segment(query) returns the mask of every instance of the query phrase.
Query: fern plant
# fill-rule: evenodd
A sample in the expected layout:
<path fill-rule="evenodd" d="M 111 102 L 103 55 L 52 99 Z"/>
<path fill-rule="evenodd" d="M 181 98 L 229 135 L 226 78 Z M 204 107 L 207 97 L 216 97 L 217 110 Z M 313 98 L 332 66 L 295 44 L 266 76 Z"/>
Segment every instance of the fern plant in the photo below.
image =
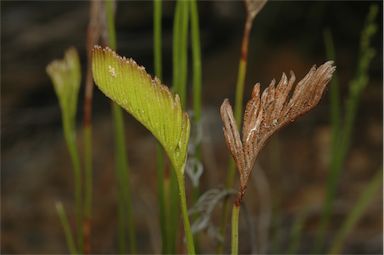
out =
<path fill-rule="evenodd" d="M 75 191 L 76 225 L 77 232 L 78 250 L 82 250 L 83 240 L 83 233 L 82 229 L 83 221 L 83 208 L 82 175 L 78 149 L 76 143 L 76 116 L 79 88 L 80 90 L 81 74 L 80 62 L 76 49 L 70 48 L 65 53 L 64 59 L 60 60 L 54 60 L 47 66 L 46 70 L 52 81 L 55 92 L 58 98 L 61 111 L 63 130 L 65 139 L 72 163 L 73 169 Z M 63 210 L 57 210 L 61 219 L 65 218 Z M 70 243 L 71 236 L 67 235 L 71 232 L 66 230 L 67 243 Z M 65 221 L 61 220 L 65 229 Z M 71 250 L 74 249 L 72 244 L 71 246 Z"/>
<path fill-rule="evenodd" d="M 335 69 L 331 60 L 318 68 L 313 67 L 303 79 L 293 88 L 295 80 L 295 76 L 292 71 L 289 80 L 284 73 L 279 83 L 276 85 L 274 79 L 261 95 L 260 90 L 260 85 L 258 82 L 254 87 L 252 93 L 252 97 L 247 103 L 244 116 L 242 134 L 241 138 L 232 109 L 227 98 L 225 99 L 221 107 L 220 111 L 224 126 L 223 129 L 226 143 L 235 161 L 240 177 L 240 186 L 237 198 L 234 203 L 232 213 L 232 254 L 238 254 L 238 221 L 240 206 L 244 196 L 249 178 L 257 157 L 259 153 L 269 138 L 278 130 L 289 123 L 293 121 L 316 106 L 320 100 L 326 86 L 330 80 Z"/>
<path fill-rule="evenodd" d="M 92 64 L 93 76 L 96 84 L 103 93 L 123 108 L 133 116 L 149 130 L 157 139 L 161 144 L 166 152 L 176 173 L 178 183 L 180 199 L 188 250 L 188 254 L 195 254 L 194 245 L 188 216 L 184 180 L 184 170 L 186 162 L 187 148 L 190 130 L 190 124 L 188 116 L 182 109 L 179 96 L 173 96 L 168 87 L 161 84 L 160 80 L 156 78 L 152 79 L 146 72 L 144 67 L 137 65 L 135 61 L 118 56 L 116 53 L 108 48 L 103 48 L 96 46 L 93 51 L 93 60 Z"/>

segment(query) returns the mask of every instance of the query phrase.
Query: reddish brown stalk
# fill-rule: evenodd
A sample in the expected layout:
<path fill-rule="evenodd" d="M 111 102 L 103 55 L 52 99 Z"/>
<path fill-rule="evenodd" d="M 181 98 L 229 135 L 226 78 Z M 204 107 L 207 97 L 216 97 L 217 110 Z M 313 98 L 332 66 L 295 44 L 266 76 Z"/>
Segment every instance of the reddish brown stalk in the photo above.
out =
<path fill-rule="evenodd" d="M 241 61 L 242 61 L 246 62 L 247 60 L 248 51 L 249 39 L 250 32 L 252 28 L 253 20 L 249 15 L 247 15 L 246 20 L 246 22 L 244 28 L 244 32 L 242 41 L 241 54 Z"/>
<path fill-rule="evenodd" d="M 95 0 L 90 1 L 90 14 L 87 32 L 87 68 L 85 88 L 84 108 L 83 109 L 84 113 L 83 117 L 84 139 L 84 150 L 86 159 L 86 170 L 85 175 L 88 179 L 85 184 L 86 188 L 85 195 L 86 199 L 85 212 L 83 222 L 83 233 L 84 237 L 83 242 L 83 250 L 84 254 L 91 254 L 91 223 L 92 177 L 92 154 L 91 150 L 92 118 L 92 110 L 93 88 L 94 87 L 92 73 L 92 49 L 98 42 L 100 38 L 100 21 L 101 1 Z"/>
<path fill-rule="evenodd" d="M 83 123 L 85 127 L 91 125 L 92 113 L 92 107 L 93 89 L 94 85 L 93 83 L 91 59 L 93 46 L 99 43 L 98 42 L 100 37 L 100 19 L 101 1 L 96 0 L 92 0 L 90 6 L 90 18 L 87 33 L 87 63 L 86 84 L 85 89 L 84 114 Z"/>
<path fill-rule="evenodd" d="M 258 13 L 263 7 L 266 4 L 267 0 L 245 0 L 246 12 L 247 12 L 242 43 L 241 54 L 241 60 L 246 62 L 247 60 L 249 37 L 252 27 L 254 18 L 255 18 Z"/>
<path fill-rule="evenodd" d="M 84 242 L 84 246 L 83 248 L 84 254 L 90 254 L 91 252 L 91 243 L 90 239 L 91 233 L 91 219 L 87 217 L 83 219 L 83 226 Z"/>
<path fill-rule="evenodd" d="M 292 92 L 295 76 L 293 71 L 289 80 L 284 73 L 279 83 L 275 86 L 275 81 L 274 79 L 261 95 L 260 90 L 260 84 L 258 83 L 254 86 L 251 99 L 247 103 L 244 115 L 242 135 L 241 140 L 229 100 L 225 99 L 220 109 L 222 120 L 224 124 L 223 130 L 227 146 L 231 153 L 236 163 L 240 176 L 240 187 L 237 199 L 234 204 L 240 204 L 244 195 L 249 177 L 259 153 L 271 135 L 284 126 L 293 121 L 316 106 L 320 100 L 323 93 L 335 69 L 333 62 L 329 61 L 317 68 L 313 66 L 306 76 L 297 84 Z"/>

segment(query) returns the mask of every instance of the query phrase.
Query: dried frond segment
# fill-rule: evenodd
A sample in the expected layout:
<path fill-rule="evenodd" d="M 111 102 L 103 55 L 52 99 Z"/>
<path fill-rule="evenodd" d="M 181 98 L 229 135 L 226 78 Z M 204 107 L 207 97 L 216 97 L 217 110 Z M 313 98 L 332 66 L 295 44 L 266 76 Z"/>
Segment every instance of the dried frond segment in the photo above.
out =
<path fill-rule="evenodd" d="M 93 48 L 92 63 L 93 76 L 96 84 L 102 92 L 130 113 L 150 131 L 159 141 L 166 151 L 175 169 L 183 169 L 186 159 L 188 142 L 190 130 L 190 123 L 187 113 L 182 111 L 179 95 L 173 96 L 168 87 L 161 84 L 160 80 L 156 78 L 152 79 L 147 73 L 144 68 L 136 64 L 134 60 L 121 57 L 109 48 L 102 48 L 97 46 Z"/>
<path fill-rule="evenodd" d="M 198 200 L 195 204 L 189 211 L 189 215 L 196 214 L 200 214 L 194 221 L 191 227 L 193 233 L 197 233 L 203 230 L 208 229 L 213 226 L 211 218 L 214 210 L 217 205 L 226 198 L 231 195 L 235 195 L 237 190 L 229 189 L 223 189 L 215 188 L 207 191 L 202 195 L 200 196 Z M 214 235 L 220 240 L 223 238 L 219 235 Z"/>
<path fill-rule="evenodd" d="M 267 0 L 245 0 L 245 1 L 247 12 L 251 19 L 254 19 L 256 15 L 257 15 L 264 6 L 266 4 Z"/>
<path fill-rule="evenodd" d="M 260 97 L 260 84 L 256 84 L 253 89 L 252 97 L 247 103 L 244 115 L 242 135 L 242 139 L 240 139 L 240 135 L 233 117 L 232 108 L 227 99 L 223 103 L 221 107 L 221 115 L 224 126 L 224 134 L 227 145 L 237 165 L 240 175 L 240 192 L 244 192 L 251 171 L 253 167 L 258 154 L 269 137 L 283 126 L 295 120 L 301 115 L 307 112 L 316 106 L 320 100 L 326 86 L 330 80 L 335 69 L 331 60 L 317 68 L 314 65 L 308 73 L 295 87 L 292 94 L 293 85 L 295 81 L 295 76 L 292 70 L 289 79 L 284 73 L 278 84 L 273 80 Z"/>

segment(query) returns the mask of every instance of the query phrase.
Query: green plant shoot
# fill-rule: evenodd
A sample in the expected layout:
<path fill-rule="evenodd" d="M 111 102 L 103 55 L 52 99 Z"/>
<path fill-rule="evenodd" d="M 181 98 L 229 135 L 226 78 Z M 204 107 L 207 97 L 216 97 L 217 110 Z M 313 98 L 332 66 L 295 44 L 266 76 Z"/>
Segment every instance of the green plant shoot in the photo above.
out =
<path fill-rule="evenodd" d="M 127 59 L 120 57 L 111 50 L 107 48 L 103 49 L 96 46 L 93 51 L 93 61 L 92 65 L 94 78 L 96 83 L 100 90 L 135 117 L 141 123 L 157 138 L 164 148 L 168 155 L 174 168 L 183 174 L 186 158 L 190 127 L 188 115 L 182 111 L 180 100 L 178 95 L 173 97 L 169 89 L 160 82 L 157 78 L 153 79 L 147 74 L 144 68 L 138 65 L 131 59 Z"/>
<path fill-rule="evenodd" d="M 59 100 L 60 107 L 63 114 L 72 122 L 74 122 L 76 111 L 78 98 L 78 94 L 80 86 L 81 78 L 81 71 L 79 59 L 77 52 L 74 48 L 69 48 L 66 52 L 63 60 L 55 60 L 48 65 L 46 70 L 51 79 L 52 80 L 55 92 Z"/>
<path fill-rule="evenodd" d="M 185 230 L 189 255 L 195 253 L 193 239 L 188 216 L 184 180 L 184 171 L 187 155 L 187 148 L 190 132 L 190 124 L 188 115 L 182 109 L 179 96 L 173 96 L 168 88 L 161 84 L 160 80 L 156 78 L 152 79 L 146 72 L 144 68 L 138 65 L 131 59 L 126 59 L 119 56 L 113 51 L 108 48 L 103 48 L 96 46 L 93 51 L 93 60 L 92 67 L 94 79 L 96 84 L 103 93 L 130 113 L 152 133 L 156 137 L 163 147 L 167 154 L 176 172 Z"/>
<path fill-rule="evenodd" d="M 75 120 L 79 90 L 81 81 L 81 72 L 80 63 L 77 51 L 73 48 L 69 48 L 66 52 L 63 60 L 55 60 L 47 66 L 46 70 L 53 83 L 54 89 L 59 101 L 62 115 L 62 122 L 64 135 L 73 166 L 75 192 L 76 222 L 77 227 L 78 249 L 82 251 L 83 241 L 82 223 L 83 219 L 82 209 L 83 205 L 82 192 L 82 182 L 81 169 L 79 155 L 76 145 L 76 139 Z"/>

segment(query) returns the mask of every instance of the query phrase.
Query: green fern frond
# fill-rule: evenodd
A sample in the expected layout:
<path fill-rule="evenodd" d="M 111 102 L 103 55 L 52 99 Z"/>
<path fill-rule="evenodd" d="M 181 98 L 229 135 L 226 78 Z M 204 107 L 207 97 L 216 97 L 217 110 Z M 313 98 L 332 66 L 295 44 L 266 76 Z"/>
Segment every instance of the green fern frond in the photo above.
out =
<path fill-rule="evenodd" d="M 178 170 L 183 171 L 187 153 L 187 146 L 189 138 L 190 128 L 190 123 L 187 113 L 182 111 L 179 95 L 173 96 L 168 88 L 161 84 L 160 80 L 156 78 L 152 79 L 150 75 L 145 71 L 144 67 L 138 65 L 134 60 L 121 57 L 109 48 L 102 48 L 96 45 L 93 50 L 92 59 L 92 64 L 93 76 L 96 84 L 103 93 L 130 113 L 152 133 L 157 138 L 164 148 L 168 155 L 174 168 Z"/>
<path fill-rule="evenodd" d="M 78 54 L 75 48 L 69 48 L 65 53 L 64 59 L 60 60 L 55 60 L 47 66 L 46 70 L 51 79 L 53 83 L 55 92 L 58 98 L 61 109 L 63 113 L 68 114 L 68 116 L 71 120 L 75 116 L 77 107 L 78 95 L 79 90 L 81 81 L 81 72 L 80 63 L 79 59 Z"/>

